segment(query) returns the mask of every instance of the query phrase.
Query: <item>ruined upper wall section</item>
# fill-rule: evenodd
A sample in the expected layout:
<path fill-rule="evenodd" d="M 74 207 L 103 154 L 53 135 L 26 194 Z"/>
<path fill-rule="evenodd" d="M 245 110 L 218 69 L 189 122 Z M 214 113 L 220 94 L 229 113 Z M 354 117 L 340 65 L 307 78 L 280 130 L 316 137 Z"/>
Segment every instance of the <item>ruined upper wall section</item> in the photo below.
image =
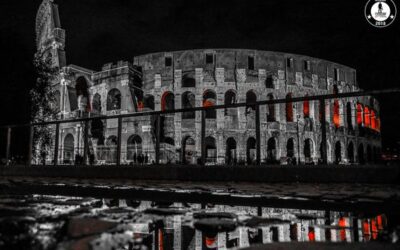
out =
<path fill-rule="evenodd" d="M 182 73 L 195 71 L 196 68 L 202 68 L 206 75 L 210 75 L 209 79 L 204 81 L 215 81 L 215 72 L 217 68 L 224 68 L 224 75 L 225 82 L 230 82 L 237 81 L 237 69 L 245 69 L 247 82 L 251 82 L 253 78 L 256 79 L 260 69 L 265 70 L 267 75 L 271 75 L 281 79 L 283 76 L 288 84 L 299 82 L 299 77 L 305 85 L 310 84 L 324 80 L 328 84 L 348 85 L 351 88 L 357 89 L 356 70 L 347 66 L 321 59 L 307 56 L 281 52 L 265 51 L 242 49 L 203 49 L 199 50 L 192 50 L 154 53 L 134 57 L 133 64 L 141 67 L 144 75 L 150 83 L 155 74 L 161 74 L 163 81 L 173 81 L 174 70 L 182 70 Z"/>

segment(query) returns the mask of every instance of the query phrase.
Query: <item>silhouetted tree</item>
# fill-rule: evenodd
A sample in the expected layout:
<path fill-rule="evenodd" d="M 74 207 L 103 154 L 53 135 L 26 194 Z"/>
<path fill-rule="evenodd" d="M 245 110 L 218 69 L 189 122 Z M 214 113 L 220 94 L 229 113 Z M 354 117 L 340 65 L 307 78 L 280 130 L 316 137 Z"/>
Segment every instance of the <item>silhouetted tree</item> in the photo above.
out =
<path fill-rule="evenodd" d="M 33 63 L 36 70 L 36 81 L 33 87 L 30 91 L 31 101 L 31 122 L 35 123 L 48 121 L 56 119 L 56 116 L 59 110 L 58 104 L 56 104 L 55 90 L 52 86 L 59 70 L 58 67 L 53 67 L 51 62 L 52 60 L 51 56 L 46 55 L 45 52 L 37 52 L 34 57 Z M 33 145 L 35 146 L 39 145 L 42 150 L 50 147 L 54 135 L 51 126 L 34 126 Z M 35 149 L 32 151 L 34 158 L 39 156 Z M 44 158 L 41 154 L 40 157 Z"/>

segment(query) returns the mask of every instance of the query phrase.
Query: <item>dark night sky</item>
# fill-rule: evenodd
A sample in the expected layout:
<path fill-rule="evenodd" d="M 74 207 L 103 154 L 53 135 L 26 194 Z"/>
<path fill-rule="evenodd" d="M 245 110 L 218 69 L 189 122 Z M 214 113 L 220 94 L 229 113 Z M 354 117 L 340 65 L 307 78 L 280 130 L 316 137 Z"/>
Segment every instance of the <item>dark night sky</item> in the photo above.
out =
<path fill-rule="evenodd" d="M 66 51 L 68 64 L 75 64 L 98 71 L 104 63 L 122 60 L 132 60 L 133 56 L 152 52 L 178 50 L 197 48 L 242 48 L 281 51 L 307 55 L 340 63 L 357 69 L 359 85 L 365 89 L 379 89 L 399 86 L 400 80 L 400 32 L 400 16 L 389 27 L 381 29 L 375 28 L 368 24 L 363 13 L 366 0 L 358 1 L 318 0 L 308 1 L 280 0 L 268 1 L 234 0 L 222 1 L 212 0 L 206 1 L 100 0 L 55 0 L 59 7 L 61 23 L 67 34 Z M 27 122 L 29 117 L 28 91 L 34 80 L 32 58 L 35 51 L 35 38 L 34 29 L 36 12 L 41 0 L 22 1 L 8 0 L 0 0 L 0 32 L 1 68 L 0 103 L 2 110 L 1 123 Z M 397 130 L 400 119 L 400 105 L 396 99 L 400 95 L 381 98 L 383 139 L 386 145 L 390 145 L 400 139 L 400 134 Z M 399 10 L 400 1 L 395 1 Z"/>

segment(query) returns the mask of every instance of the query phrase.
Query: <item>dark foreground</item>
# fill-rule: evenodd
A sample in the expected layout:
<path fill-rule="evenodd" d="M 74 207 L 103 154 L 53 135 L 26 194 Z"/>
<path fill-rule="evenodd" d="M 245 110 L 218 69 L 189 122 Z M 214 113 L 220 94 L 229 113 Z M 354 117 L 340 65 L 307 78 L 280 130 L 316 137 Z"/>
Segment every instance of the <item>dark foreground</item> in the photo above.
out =
<path fill-rule="evenodd" d="M 108 165 L 100 166 L 8 166 L 0 167 L 0 176 L 10 176 L 53 177 L 96 179 L 94 178 L 112 179 L 151 180 L 176 181 L 189 181 L 204 182 L 217 181 L 221 182 L 232 181 L 240 182 L 283 183 L 297 182 L 308 183 L 385 183 L 400 184 L 400 166 L 396 164 L 391 166 L 381 165 L 299 165 L 295 166 L 289 165 L 233 166 L 209 166 L 187 165 L 159 165 L 123 166 Z"/>
<path fill-rule="evenodd" d="M 180 249 L 309 249 L 399 249 L 400 219 L 400 187 L 396 185 L 366 184 L 315 184 L 283 183 L 277 184 L 218 182 L 191 182 L 94 179 L 39 178 L 27 177 L 8 177 L 0 180 L 0 249 L 72 249 L 77 250 L 88 249 L 155 249 L 159 250 Z"/>

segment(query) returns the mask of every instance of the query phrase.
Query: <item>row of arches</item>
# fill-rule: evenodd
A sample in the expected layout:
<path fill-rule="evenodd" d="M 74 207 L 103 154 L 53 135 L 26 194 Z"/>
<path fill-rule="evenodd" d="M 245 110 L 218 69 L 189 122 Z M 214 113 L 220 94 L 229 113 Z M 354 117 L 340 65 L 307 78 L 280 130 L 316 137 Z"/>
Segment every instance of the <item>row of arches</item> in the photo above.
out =
<path fill-rule="evenodd" d="M 350 163 L 357 163 L 364 164 L 367 162 L 374 162 L 378 160 L 380 152 L 378 147 L 369 145 L 364 148 L 364 143 L 359 143 L 356 149 L 353 141 L 350 141 L 344 149 L 342 141 L 335 141 L 332 162 L 338 164 L 342 162 L 343 150 L 346 150 L 346 157 Z M 256 138 L 252 137 L 247 138 L 246 143 L 246 147 L 245 162 L 243 156 L 239 157 L 238 152 L 238 145 L 235 137 L 228 137 L 225 142 L 225 164 L 231 165 L 244 163 L 249 164 L 254 164 L 256 160 Z M 302 149 L 302 154 L 300 157 L 298 149 L 294 147 L 298 142 L 293 138 L 288 138 L 286 142 L 286 157 L 289 163 L 295 163 L 299 161 L 299 157 L 303 158 L 304 163 L 310 163 L 316 156 L 314 141 L 310 138 L 306 138 L 303 142 Z M 137 134 L 133 134 L 127 139 L 126 148 L 126 160 L 136 162 L 139 156 L 148 157 L 148 152 L 144 152 L 143 142 L 145 141 Z M 188 136 L 182 140 L 182 147 L 181 162 L 195 164 L 198 156 L 197 152 L 195 138 Z M 96 157 L 104 159 L 108 162 L 115 162 L 116 158 L 117 137 L 111 134 L 105 142 L 106 151 L 100 152 L 102 156 L 99 155 Z M 277 139 L 274 137 L 270 137 L 267 142 L 263 162 L 268 163 L 278 163 L 277 148 Z M 217 163 L 217 146 L 216 139 L 211 136 L 205 137 L 205 150 L 206 162 L 211 163 Z M 64 139 L 63 148 L 63 155 L 64 161 L 71 162 L 74 160 L 75 152 L 74 136 L 71 134 L 67 134 Z M 175 143 L 173 138 L 165 137 L 162 142 L 164 145 L 169 146 L 170 154 L 174 155 L 175 151 L 174 147 Z M 164 146 L 163 151 L 164 157 L 170 160 L 175 159 L 175 156 L 168 155 L 166 151 L 168 147 Z M 328 152 L 330 152 L 330 147 L 328 144 Z"/>
<path fill-rule="evenodd" d="M 89 98 L 88 85 L 85 78 L 82 76 L 76 79 L 75 91 L 78 98 L 78 105 L 71 105 L 71 110 L 78 109 L 84 111 L 92 111 L 102 113 L 102 102 L 101 97 L 97 92 L 93 97 L 90 105 Z M 369 107 L 358 103 L 356 109 L 356 120 L 358 125 L 373 129 L 380 132 L 380 121 L 375 110 Z M 116 88 L 112 88 L 107 94 L 107 101 L 106 108 L 108 111 L 121 109 L 121 92 Z M 174 93 L 167 91 L 161 96 L 161 110 L 171 110 L 175 109 Z M 332 122 L 337 128 L 343 124 L 341 114 L 342 107 L 338 99 L 333 100 L 333 111 Z M 142 98 L 138 98 L 136 106 L 140 112 L 144 108 L 148 108 L 154 111 L 154 96 L 147 95 Z M 217 94 L 212 90 L 207 89 L 203 94 L 202 107 L 208 107 L 216 105 Z M 287 100 L 285 109 L 286 113 L 286 122 L 294 122 L 294 110 L 293 103 L 289 100 L 293 98 L 291 92 L 286 95 Z M 182 94 L 182 108 L 191 108 L 195 107 L 195 96 L 192 92 L 188 91 Z M 224 96 L 224 105 L 230 105 L 237 102 L 236 90 L 228 90 Z M 348 102 L 345 109 L 346 115 L 347 127 L 352 130 L 353 128 L 352 117 L 352 104 Z M 267 121 L 276 121 L 274 105 L 267 105 Z M 252 89 L 246 93 L 246 103 L 250 104 L 257 102 L 257 96 Z M 306 119 L 310 118 L 311 110 L 309 100 L 303 102 L 303 117 Z M 216 110 L 206 110 L 206 118 L 212 119 L 216 119 Z M 185 112 L 182 119 L 193 119 L 195 116 L 195 112 Z M 246 109 L 246 114 L 255 109 L 255 106 L 249 105 Z M 60 93 L 56 91 L 55 98 L 57 103 L 60 103 Z M 273 101 L 274 97 L 271 92 L 266 98 Z M 333 94 L 338 93 L 336 84 L 333 89 Z"/>
<path fill-rule="evenodd" d="M 380 130 L 380 119 L 377 115 L 376 111 L 368 106 L 360 103 L 357 103 L 357 124 L 360 126 L 364 126 L 364 127 L 372 129 L 379 132 Z"/>

